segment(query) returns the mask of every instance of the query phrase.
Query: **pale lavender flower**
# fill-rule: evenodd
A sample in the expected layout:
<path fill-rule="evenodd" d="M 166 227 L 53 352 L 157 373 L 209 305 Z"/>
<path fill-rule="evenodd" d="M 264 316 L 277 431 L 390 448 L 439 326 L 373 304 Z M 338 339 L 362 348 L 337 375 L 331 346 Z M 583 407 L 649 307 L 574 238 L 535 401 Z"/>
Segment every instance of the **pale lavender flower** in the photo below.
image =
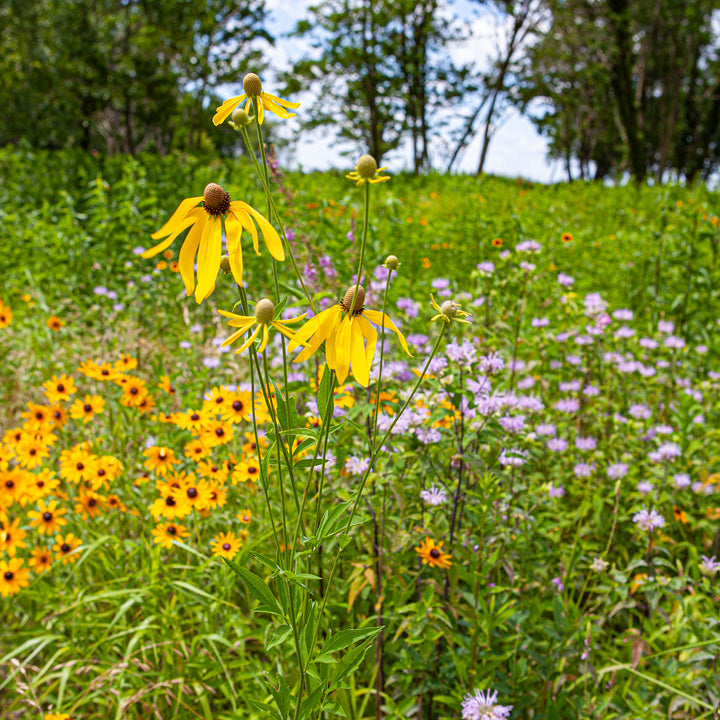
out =
<path fill-rule="evenodd" d="M 632 404 L 628 409 L 628 414 L 635 419 L 643 420 L 649 419 L 652 415 L 652 410 L 648 407 L 644 405 L 640 404 Z"/>
<path fill-rule="evenodd" d="M 519 467 L 523 465 L 527 462 L 528 452 L 524 450 L 514 448 L 506 451 L 504 448 L 500 454 L 498 459 L 501 466 L 506 467 Z"/>
<path fill-rule="evenodd" d="M 548 495 L 552 498 L 559 498 L 565 495 L 565 488 L 561 485 L 556 487 L 551 483 L 548 487 Z"/>
<path fill-rule="evenodd" d="M 210 369 L 214 369 L 219 367 L 221 363 L 220 357 L 204 357 L 202 362 L 205 367 Z"/>
<path fill-rule="evenodd" d="M 541 251 L 541 245 L 537 242 L 533 240 L 529 240 L 518 243 L 514 249 L 519 252 L 537 253 Z"/>
<path fill-rule="evenodd" d="M 575 445 L 578 450 L 585 451 L 589 451 L 597 449 L 597 440 L 593 437 L 586 437 L 578 436 L 575 441 Z"/>
<path fill-rule="evenodd" d="M 507 433 L 514 435 L 522 431 L 525 426 L 525 415 L 518 415 L 516 416 L 505 416 L 499 419 L 499 423 Z"/>
<path fill-rule="evenodd" d="M 527 376 L 519 380 L 518 379 L 517 388 L 520 390 L 526 390 L 532 388 L 535 384 L 535 379 L 531 376 Z"/>
<path fill-rule="evenodd" d="M 568 445 L 567 441 L 561 438 L 553 437 L 546 444 L 547 448 L 553 452 L 563 452 L 567 449 Z"/>
<path fill-rule="evenodd" d="M 370 465 L 370 457 L 349 456 L 346 460 L 344 468 L 347 473 L 354 476 L 359 476 L 364 475 Z"/>
<path fill-rule="evenodd" d="M 479 263 L 476 267 L 482 274 L 489 275 L 493 273 L 495 269 L 494 263 L 490 261 L 484 261 Z"/>
<path fill-rule="evenodd" d="M 583 390 L 583 394 L 587 397 L 594 397 L 600 395 L 600 390 L 597 386 L 591 385 L 587 385 Z"/>
<path fill-rule="evenodd" d="M 144 283 L 148 283 L 152 282 L 152 276 L 149 274 L 145 274 L 140 277 L 140 281 Z"/>
<path fill-rule="evenodd" d="M 671 349 L 682 349 L 686 344 L 684 339 L 677 336 L 669 335 L 665 340 L 665 346 Z"/>
<path fill-rule="evenodd" d="M 436 278 L 431 281 L 431 286 L 435 289 L 447 289 L 450 285 L 450 281 L 445 278 Z"/>
<path fill-rule="evenodd" d="M 133 248 L 132 253 L 135 255 L 140 255 L 145 252 L 145 248 L 141 246 L 135 246 L 137 247 Z"/>
<path fill-rule="evenodd" d="M 702 344 L 697 346 L 696 345 L 695 352 L 698 354 L 703 355 L 707 353 L 708 352 L 708 348 L 706 345 Z"/>
<path fill-rule="evenodd" d="M 689 487 L 691 484 L 691 480 L 690 476 L 686 473 L 677 473 L 672 476 L 674 486 L 678 489 L 683 489 Z"/>
<path fill-rule="evenodd" d="M 560 577 L 556 577 L 551 580 L 551 584 L 555 585 L 556 589 L 558 592 L 562 592 L 564 589 L 564 585 L 561 578 Z"/>
<path fill-rule="evenodd" d="M 571 365 L 577 366 L 582 364 L 582 357 L 570 354 L 565 357 L 565 362 Z"/>
<path fill-rule="evenodd" d="M 562 366 L 562 362 L 558 360 L 550 360 L 549 365 L 550 369 L 555 370 L 559 370 Z"/>
<path fill-rule="evenodd" d="M 487 355 L 481 356 L 479 366 L 480 364 L 480 372 L 490 375 L 500 372 L 505 367 L 505 362 L 501 356 L 494 352 L 492 352 Z"/>
<path fill-rule="evenodd" d="M 291 242 L 295 239 L 296 235 L 296 234 L 293 228 L 286 228 L 285 233 L 287 240 Z"/>
<path fill-rule="evenodd" d="M 185 340 L 179 342 L 179 347 L 183 349 L 189 349 L 193 346 L 192 345 L 189 341 Z"/>
<path fill-rule="evenodd" d="M 475 690 L 464 697 L 462 704 L 462 720 L 503 720 L 508 717 L 514 706 L 505 706 L 497 704 L 498 691 L 488 691 Z"/>
<path fill-rule="evenodd" d="M 587 335 L 579 335 L 574 338 L 574 343 L 579 346 L 586 346 L 593 345 L 595 341 L 593 337 L 589 334 Z"/>
<path fill-rule="evenodd" d="M 567 274 L 563 273 L 559 273 L 557 278 L 557 282 L 561 285 L 567 287 L 572 286 L 575 281 L 573 277 Z"/>
<path fill-rule="evenodd" d="M 549 325 L 549 319 L 545 317 L 541 318 L 533 318 L 531 321 L 531 327 L 537 328 L 541 327 L 545 327 Z"/>
<path fill-rule="evenodd" d="M 595 465 L 592 463 L 582 462 L 575 464 L 573 469 L 576 477 L 581 478 L 585 478 L 591 476 L 595 469 Z"/>
<path fill-rule="evenodd" d="M 657 341 L 651 338 L 642 338 L 638 341 L 640 346 L 646 349 L 657 349 L 658 345 Z"/>
<path fill-rule="evenodd" d="M 454 341 L 448 344 L 446 348 L 446 354 L 453 362 L 460 363 L 464 365 L 472 365 L 475 361 L 477 357 L 477 351 L 474 345 L 467 339 L 464 339 L 460 345 Z"/>
<path fill-rule="evenodd" d="M 580 407 L 580 403 L 577 399 L 573 398 L 564 398 L 557 401 L 554 405 L 554 409 L 560 412 L 571 413 L 577 412 Z"/>
<path fill-rule="evenodd" d="M 440 432 L 437 428 L 429 428 L 425 426 L 420 426 L 414 429 L 415 436 L 422 444 L 431 445 L 438 443 L 442 441 L 442 436 Z"/>
<path fill-rule="evenodd" d="M 197 334 L 202 332 L 203 331 L 203 327 L 201 324 L 197 323 L 190 326 L 189 331 L 194 334 Z"/>
<path fill-rule="evenodd" d="M 520 269 L 524 270 L 525 272 L 529 273 L 533 272 L 536 268 L 536 264 L 530 263 L 526 261 L 521 261 L 519 264 Z"/>
<path fill-rule="evenodd" d="M 581 389 L 582 385 L 579 380 L 572 380 L 572 381 L 559 382 L 558 388 L 560 392 L 577 392 Z"/>
<path fill-rule="evenodd" d="M 612 317 L 617 320 L 623 322 L 632 321 L 634 317 L 632 310 L 628 309 L 617 309 L 612 313 Z"/>
<path fill-rule="evenodd" d="M 443 488 L 437 488 L 433 483 L 429 489 L 424 489 L 420 492 L 420 496 L 423 501 L 429 505 L 436 506 L 446 503 L 448 498 L 446 490 Z"/>
<path fill-rule="evenodd" d="M 595 557 L 591 565 L 591 569 L 595 572 L 600 573 L 605 572 L 610 563 L 599 557 Z"/>
<path fill-rule="evenodd" d="M 671 442 L 667 442 L 660 445 L 657 450 L 658 454 L 662 460 L 672 460 L 681 456 L 682 452 L 680 447 L 675 443 Z"/>
<path fill-rule="evenodd" d="M 673 334 L 675 327 L 673 322 L 662 320 L 658 322 L 658 331 L 662 333 L 669 334 Z"/>
<path fill-rule="evenodd" d="M 649 511 L 644 508 L 633 516 L 633 521 L 642 529 L 650 532 L 665 525 L 665 518 L 654 509 Z"/>
<path fill-rule="evenodd" d="M 636 334 L 635 330 L 627 326 L 622 326 L 615 331 L 614 336 L 617 339 L 627 339 L 632 337 Z"/>
<path fill-rule="evenodd" d="M 671 425 L 657 425 L 653 428 L 656 434 L 661 435 L 668 435 L 673 434 L 674 430 Z"/>
<path fill-rule="evenodd" d="M 570 333 L 568 332 L 560 332 L 556 334 L 554 338 L 557 342 L 561 343 L 565 343 L 570 337 Z"/>
<path fill-rule="evenodd" d="M 589 293 L 584 297 L 585 311 L 586 315 L 590 316 L 597 315 L 605 311 L 607 303 L 599 293 L 593 292 L 594 293 Z"/>
<path fill-rule="evenodd" d="M 396 304 L 398 308 L 405 313 L 408 317 L 413 318 L 418 316 L 419 312 L 419 308 L 417 302 L 411 298 L 402 297 L 398 299 Z"/>
<path fill-rule="evenodd" d="M 99 295 L 107 295 L 108 291 L 107 287 L 101 286 L 96 286 L 93 290 L 94 294 Z"/>
<path fill-rule="evenodd" d="M 554 437 L 556 434 L 556 428 L 554 424 L 548 423 L 542 423 L 535 426 L 535 431 L 538 435 L 545 436 Z"/>
<path fill-rule="evenodd" d="M 651 493 L 654 488 L 653 484 L 647 480 L 643 480 L 638 483 L 636 487 L 639 493 L 645 495 Z"/>
<path fill-rule="evenodd" d="M 708 557 L 703 555 L 698 567 L 702 574 L 708 576 L 714 576 L 720 569 L 720 562 L 716 561 L 715 555 Z"/>
<path fill-rule="evenodd" d="M 626 476 L 629 471 L 629 466 L 624 463 L 613 463 L 607 467 L 607 475 L 609 479 L 619 479 Z"/>

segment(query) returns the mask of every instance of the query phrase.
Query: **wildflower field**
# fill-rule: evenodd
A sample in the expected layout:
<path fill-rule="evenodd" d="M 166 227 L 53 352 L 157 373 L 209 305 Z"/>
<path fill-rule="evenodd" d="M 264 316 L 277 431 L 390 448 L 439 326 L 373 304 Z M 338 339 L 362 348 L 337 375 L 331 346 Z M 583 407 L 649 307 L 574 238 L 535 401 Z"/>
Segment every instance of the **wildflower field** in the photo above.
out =
<path fill-rule="evenodd" d="M 408 176 L 380 169 L 369 156 L 349 160 L 345 173 L 287 174 L 261 151 L 230 160 L 185 157 L 96 158 L 75 152 L 46 153 L 0 149 L 2 237 L 0 303 L 0 717 L 49 719 L 430 718 L 717 718 L 720 704 L 720 340 L 719 197 L 704 188 L 538 184 L 488 177 Z M 251 109 L 290 114 L 257 86 Z M 234 114 L 240 133 L 261 129 Z M 220 124 L 235 109 L 226 103 L 215 119 Z"/>

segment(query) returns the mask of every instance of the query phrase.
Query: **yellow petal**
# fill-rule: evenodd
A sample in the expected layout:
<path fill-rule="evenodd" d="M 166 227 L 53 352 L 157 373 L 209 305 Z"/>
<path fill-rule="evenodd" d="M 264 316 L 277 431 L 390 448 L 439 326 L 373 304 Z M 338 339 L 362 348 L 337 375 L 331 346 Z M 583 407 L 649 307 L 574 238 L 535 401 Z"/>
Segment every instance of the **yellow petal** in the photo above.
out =
<path fill-rule="evenodd" d="M 369 369 L 365 352 L 363 332 L 359 323 L 355 317 L 350 324 L 350 357 L 352 369 L 352 373 L 357 382 L 366 388 L 369 383 Z"/>
<path fill-rule="evenodd" d="M 195 256 L 207 221 L 202 219 L 195 223 L 188 234 L 180 250 L 178 261 L 181 276 L 185 285 L 187 296 L 191 295 L 195 286 L 195 275 L 194 266 Z M 208 217 L 205 212 L 205 217 Z"/>
<path fill-rule="evenodd" d="M 262 325 L 263 330 L 263 334 L 261 343 L 258 349 L 259 352 L 262 353 L 265 351 L 268 341 L 269 337 L 269 331 L 267 323 Z"/>
<path fill-rule="evenodd" d="M 221 222 L 219 217 L 210 218 L 203 232 L 198 251 L 197 270 L 197 287 L 195 293 L 195 297 L 198 304 L 208 297 L 214 289 L 220 267 L 221 253 Z"/>
<path fill-rule="evenodd" d="M 240 224 L 242 228 L 250 232 L 252 238 L 254 251 L 259 255 L 259 250 L 257 229 L 247 210 L 251 210 L 250 206 L 241 201 L 232 201 L 230 207 L 231 213 Z"/>
<path fill-rule="evenodd" d="M 351 323 L 349 318 L 346 314 L 341 323 L 337 333 L 334 345 L 335 353 L 335 369 L 338 379 L 339 384 L 343 384 L 348 376 L 350 366 L 351 336 Z"/>
<path fill-rule="evenodd" d="M 281 106 L 296 109 L 300 107 L 300 103 L 288 101 L 268 93 L 262 93 L 263 98 L 267 98 Z"/>
<path fill-rule="evenodd" d="M 335 324 L 339 315 L 343 312 L 340 305 L 333 305 L 307 321 L 302 327 L 298 329 L 293 340 L 288 347 L 291 352 L 300 344 L 304 342 L 312 335 L 319 336 L 318 346 L 327 337 Z"/>
<path fill-rule="evenodd" d="M 264 121 L 264 108 L 262 98 L 261 96 L 257 98 L 258 116 L 257 120 L 259 125 L 262 125 Z"/>
<path fill-rule="evenodd" d="M 255 318 L 252 318 L 246 325 L 240 326 L 238 330 L 230 335 L 222 344 L 221 347 L 227 346 L 233 343 L 248 331 L 256 322 Z"/>
<path fill-rule="evenodd" d="M 263 94 L 263 103 L 266 109 L 281 118 L 286 119 L 294 117 L 297 114 L 289 112 L 282 107 L 267 95 L 267 94 Z"/>
<path fill-rule="evenodd" d="M 378 337 L 378 335 L 374 327 L 362 315 L 357 318 L 362 329 L 362 332 L 367 341 L 366 348 L 366 355 L 368 367 L 371 369 Z"/>
<path fill-rule="evenodd" d="M 381 326 L 383 325 L 397 334 L 399 340 L 405 352 L 412 357 L 404 337 L 400 331 L 388 316 L 381 312 L 366 309 L 362 312 L 365 317 L 376 325 Z"/>
<path fill-rule="evenodd" d="M 255 210 L 248 206 L 252 216 L 258 224 L 263 235 L 267 247 L 271 254 L 276 260 L 283 261 L 285 256 L 280 237 L 275 229 L 265 217 Z"/>
<path fill-rule="evenodd" d="M 216 112 L 212 120 L 215 127 L 225 121 L 232 112 L 248 95 L 244 94 L 242 95 L 231 98 L 222 103 L 216 110 Z"/>
<path fill-rule="evenodd" d="M 192 209 L 194 209 L 203 198 L 203 196 L 184 199 L 176 210 L 162 228 L 151 235 L 152 238 L 156 240 L 175 232 L 176 228 L 185 218 Z"/>
<path fill-rule="evenodd" d="M 242 249 L 240 239 L 242 231 L 242 226 L 236 216 L 231 212 L 226 219 L 225 223 L 227 242 L 227 246 L 231 272 L 237 284 L 242 287 L 243 264 Z"/>
<path fill-rule="evenodd" d="M 257 325 L 253 332 L 248 339 L 235 353 L 238 354 L 249 348 L 254 341 L 258 335 L 261 329 L 261 325 L 257 323 Z"/>

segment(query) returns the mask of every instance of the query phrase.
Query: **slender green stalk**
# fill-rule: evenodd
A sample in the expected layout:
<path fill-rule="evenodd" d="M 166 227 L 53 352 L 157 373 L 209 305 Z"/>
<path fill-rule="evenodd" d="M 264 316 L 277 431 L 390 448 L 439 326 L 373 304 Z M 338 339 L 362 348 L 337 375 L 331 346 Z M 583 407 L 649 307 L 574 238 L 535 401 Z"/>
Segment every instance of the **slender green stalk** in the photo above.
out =
<path fill-rule="evenodd" d="M 352 300 L 349 306 L 351 318 L 355 308 L 355 304 L 361 280 L 368 232 L 369 216 L 370 182 L 364 183 L 364 213 L 360 255 Z"/>

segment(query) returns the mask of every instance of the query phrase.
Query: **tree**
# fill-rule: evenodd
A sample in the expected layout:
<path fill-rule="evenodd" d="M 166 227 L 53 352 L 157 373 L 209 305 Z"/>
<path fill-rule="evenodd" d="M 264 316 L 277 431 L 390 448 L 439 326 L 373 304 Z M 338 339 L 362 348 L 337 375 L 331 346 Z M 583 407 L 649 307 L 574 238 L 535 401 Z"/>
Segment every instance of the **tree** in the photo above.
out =
<path fill-rule="evenodd" d="M 429 148 L 434 130 L 439 122 L 435 114 L 438 108 L 462 96 L 467 69 L 455 67 L 444 50 L 454 36 L 453 24 L 442 17 L 437 0 L 325 0 L 309 10 L 310 18 L 298 24 L 294 35 L 310 39 L 312 51 L 295 64 L 284 77 L 289 94 L 313 87 L 320 99 L 305 112 L 305 127 L 312 128 L 336 124 L 339 136 L 373 155 L 379 163 L 387 153 L 397 148 L 408 135 L 412 142 L 415 171 L 427 169 L 431 163 Z"/>

